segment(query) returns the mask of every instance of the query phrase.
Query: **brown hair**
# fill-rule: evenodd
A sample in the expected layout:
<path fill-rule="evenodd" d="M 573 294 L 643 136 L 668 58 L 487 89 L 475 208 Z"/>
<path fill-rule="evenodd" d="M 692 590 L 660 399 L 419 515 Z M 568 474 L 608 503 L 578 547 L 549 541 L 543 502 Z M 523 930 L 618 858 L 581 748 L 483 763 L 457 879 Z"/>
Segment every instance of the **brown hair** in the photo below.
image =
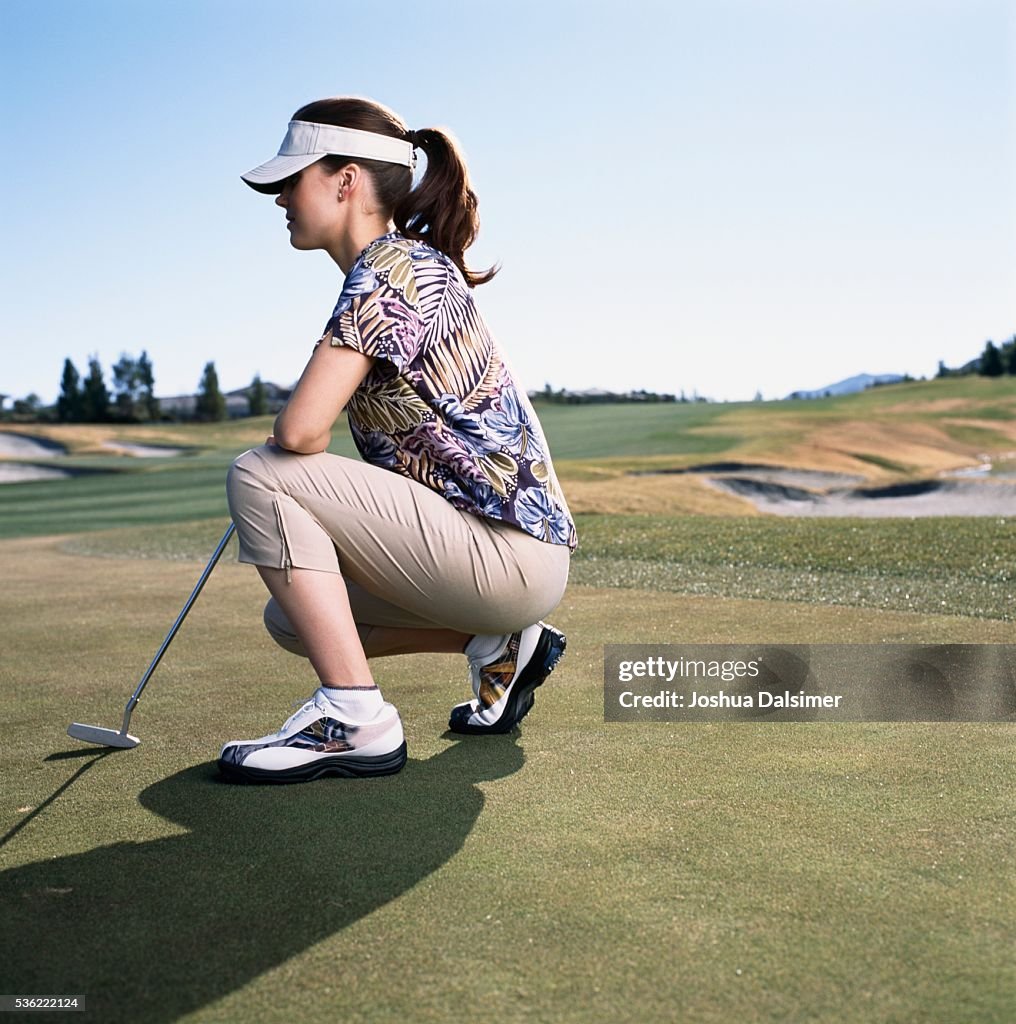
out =
<path fill-rule="evenodd" d="M 416 187 L 412 188 L 412 170 L 404 165 L 342 156 L 326 156 L 321 160 L 329 172 L 334 173 L 354 161 L 371 175 L 379 201 L 404 237 L 424 241 L 453 260 L 470 288 L 491 281 L 499 268 L 495 266 L 483 272 L 469 270 L 464 263 L 464 251 L 475 241 L 479 228 L 476 194 L 471 189 L 464 159 L 454 139 L 443 131 L 433 128 L 411 131 L 394 111 L 371 100 L 355 97 L 339 97 L 315 101 L 298 109 L 292 119 L 358 129 L 407 140 L 426 154 L 426 172 Z"/>

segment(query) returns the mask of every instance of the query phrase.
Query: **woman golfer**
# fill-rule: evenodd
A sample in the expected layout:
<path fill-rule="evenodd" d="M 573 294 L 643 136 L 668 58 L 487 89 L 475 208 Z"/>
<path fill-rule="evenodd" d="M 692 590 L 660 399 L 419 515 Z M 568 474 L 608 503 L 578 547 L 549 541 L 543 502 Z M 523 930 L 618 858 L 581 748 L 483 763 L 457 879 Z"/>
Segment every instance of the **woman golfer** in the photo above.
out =
<path fill-rule="evenodd" d="M 250 781 L 306 781 L 328 773 L 364 777 L 397 772 L 407 759 L 398 710 L 384 701 L 367 662 L 370 658 L 417 652 L 459 652 L 467 657 L 474 698 L 451 709 L 449 728 L 463 734 L 511 731 L 533 705 L 533 691 L 548 677 L 564 651 L 566 637 L 543 621 L 563 596 L 576 534 L 537 416 L 474 304 L 473 289 L 495 275 L 466 268 L 464 254 L 478 232 L 477 204 L 461 154 L 450 137 L 438 129 L 411 131 L 395 113 L 365 98 L 334 98 L 311 103 L 296 112 L 277 156 L 242 177 L 254 190 L 277 196 L 294 249 L 326 251 L 345 275 L 344 285 L 319 342 L 265 445 L 239 456 L 227 476 L 228 500 L 240 541 L 240 561 L 254 564 L 272 595 L 264 614 L 268 630 L 285 649 L 307 656 L 321 683 L 311 698 L 272 735 L 225 744 L 218 763 L 225 776 Z M 327 453 L 331 429 L 344 409 L 362 462 Z M 413 189 L 417 149 L 426 155 L 426 173 Z"/>

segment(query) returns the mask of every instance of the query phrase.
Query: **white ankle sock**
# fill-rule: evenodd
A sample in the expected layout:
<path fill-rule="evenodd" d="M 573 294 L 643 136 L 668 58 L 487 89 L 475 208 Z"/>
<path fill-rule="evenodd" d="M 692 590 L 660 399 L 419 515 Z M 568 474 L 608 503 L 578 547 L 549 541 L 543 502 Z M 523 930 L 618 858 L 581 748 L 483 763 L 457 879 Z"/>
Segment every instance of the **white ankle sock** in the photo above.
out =
<path fill-rule="evenodd" d="M 384 701 L 377 685 L 368 687 L 321 687 L 319 691 L 336 709 L 341 720 L 365 722 L 375 717 L 381 711 Z"/>
<path fill-rule="evenodd" d="M 464 652 L 470 659 L 483 662 L 492 659 L 504 649 L 510 636 L 509 634 L 491 635 L 480 634 L 473 637 L 465 646 Z"/>

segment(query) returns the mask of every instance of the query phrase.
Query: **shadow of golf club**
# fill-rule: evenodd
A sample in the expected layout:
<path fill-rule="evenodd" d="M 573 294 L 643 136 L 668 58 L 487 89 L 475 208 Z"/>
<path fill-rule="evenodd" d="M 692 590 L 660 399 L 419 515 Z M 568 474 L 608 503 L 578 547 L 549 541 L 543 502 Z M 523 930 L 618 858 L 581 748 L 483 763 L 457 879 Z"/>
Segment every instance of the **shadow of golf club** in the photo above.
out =
<path fill-rule="evenodd" d="M 68 760 L 77 760 L 91 756 L 96 759 L 116 752 L 115 748 L 103 748 L 90 745 L 86 747 L 81 747 L 53 753 L 42 759 L 46 762 L 54 762 Z"/>
<path fill-rule="evenodd" d="M 142 806 L 190 830 L 187 834 L 140 843 L 121 843 L 80 854 L 23 866 L 0 873 L 0 942 L 6 953 L 0 971 L 0 991 L 75 993 L 85 995 L 87 1008 L 104 1021 L 170 1022 L 221 998 L 403 894 L 447 862 L 459 850 L 480 814 L 485 799 L 476 782 L 506 777 L 523 766 L 524 754 L 511 736 L 461 741 L 425 761 L 410 760 L 398 776 L 362 781 L 329 779 L 302 786 L 233 786 L 219 781 L 214 765 L 198 764 L 149 787 L 139 796 Z M 336 961 L 334 985 L 340 989 L 345 962 Z"/>
<path fill-rule="evenodd" d="M 114 751 L 109 749 L 98 751 L 92 748 L 85 750 L 76 750 L 48 756 L 45 761 L 69 759 L 75 759 L 85 756 L 92 758 L 87 763 L 83 765 L 63 783 L 44 801 L 0 838 L 0 850 L 16 835 L 47 808 L 79 778 L 96 763 Z"/>

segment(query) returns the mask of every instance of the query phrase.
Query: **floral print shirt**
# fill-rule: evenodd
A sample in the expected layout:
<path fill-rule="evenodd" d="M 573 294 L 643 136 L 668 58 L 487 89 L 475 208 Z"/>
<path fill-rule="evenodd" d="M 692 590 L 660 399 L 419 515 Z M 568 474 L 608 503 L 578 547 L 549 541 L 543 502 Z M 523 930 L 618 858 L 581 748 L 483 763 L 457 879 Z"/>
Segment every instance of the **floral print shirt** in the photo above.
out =
<path fill-rule="evenodd" d="M 507 522 L 546 542 L 577 547 L 575 526 L 556 477 L 542 429 L 525 392 L 516 383 L 502 353 L 474 305 L 473 296 L 451 258 L 428 245 L 393 232 L 372 241 L 351 268 L 321 341 L 350 347 L 377 360 L 346 406 L 353 439 L 365 462 L 400 473 L 437 491 L 462 511 Z"/>

